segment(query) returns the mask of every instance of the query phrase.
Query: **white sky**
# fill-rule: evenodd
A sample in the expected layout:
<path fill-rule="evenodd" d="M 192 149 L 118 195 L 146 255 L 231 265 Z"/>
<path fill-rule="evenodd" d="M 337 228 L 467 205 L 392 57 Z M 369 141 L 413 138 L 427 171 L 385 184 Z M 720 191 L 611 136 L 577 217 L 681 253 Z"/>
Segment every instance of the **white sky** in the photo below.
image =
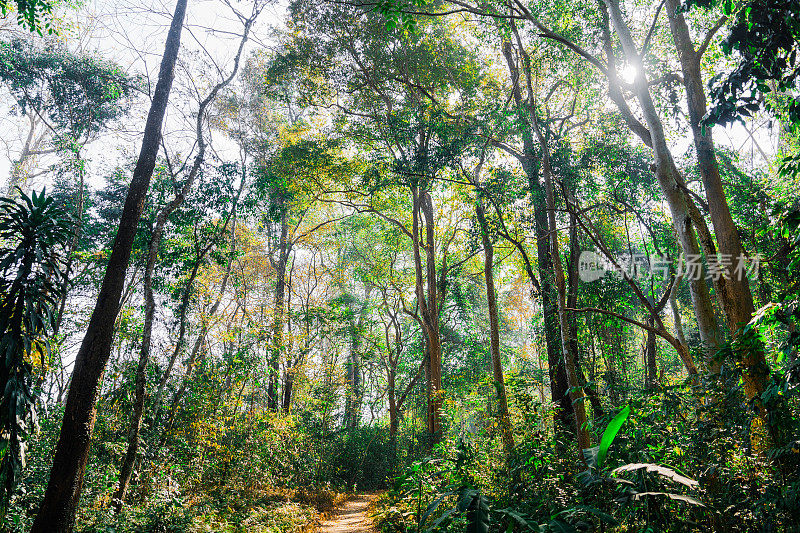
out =
<path fill-rule="evenodd" d="M 166 38 L 175 3 L 171 1 L 149 0 L 144 3 L 133 1 L 90 0 L 78 12 L 67 15 L 74 22 L 63 38 L 71 49 L 91 53 L 117 63 L 131 75 L 142 75 L 152 90 L 155 84 Z M 207 86 L 218 81 L 219 77 L 212 66 L 215 62 L 226 74 L 230 71 L 243 27 L 222 0 L 189 0 L 186 23 L 182 35 L 180 55 L 165 125 L 165 140 L 170 152 L 186 151 L 193 140 L 193 115 L 198 105 L 196 98 L 191 98 L 191 85 L 196 83 L 203 97 Z M 103 175 L 138 152 L 149 103 L 148 97 L 141 95 L 127 117 L 91 142 L 84 152 L 88 167 L 88 177 L 91 185 L 100 186 Z M 22 117 L 9 115 L 10 101 L 0 104 L 0 136 L 6 149 L 0 160 L 0 173 L 7 178 L 12 163 L 17 157 L 27 132 L 27 121 Z M 257 46 L 270 47 L 270 29 L 281 24 L 283 7 L 272 4 L 263 10 L 245 51 L 244 58 Z M 253 2 L 233 0 L 232 5 L 241 12 L 248 15 Z M 39 189 L 44 178 L 32 182 Z M 41 164 L 45 166 L 50 162 L 43 158 Z"/>

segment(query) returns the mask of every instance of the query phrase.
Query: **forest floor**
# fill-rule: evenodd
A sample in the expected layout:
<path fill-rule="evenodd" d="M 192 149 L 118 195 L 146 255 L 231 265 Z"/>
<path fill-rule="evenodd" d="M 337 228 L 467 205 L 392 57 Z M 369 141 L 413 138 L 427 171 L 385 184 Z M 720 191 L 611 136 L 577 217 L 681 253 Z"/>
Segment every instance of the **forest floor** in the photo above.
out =
<path fill-rule="evenodd" d="M 366 513 L 369 505 L 376 496 L 373 494 L 357 494 L 350 498 L 332 515 L 330 519 L 322 523 L 321 528 L 321 533 L 372 533 L 375 531 Z"/>

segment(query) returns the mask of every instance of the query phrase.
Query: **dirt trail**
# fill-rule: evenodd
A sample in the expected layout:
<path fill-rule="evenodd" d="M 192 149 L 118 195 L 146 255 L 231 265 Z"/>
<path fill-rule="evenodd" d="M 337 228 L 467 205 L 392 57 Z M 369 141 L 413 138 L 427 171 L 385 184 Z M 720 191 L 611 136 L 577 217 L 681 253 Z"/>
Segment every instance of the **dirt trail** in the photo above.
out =
<path fill-rule="evenodd" d="M 353 497 L 343 504 L 332 518 L 321 525 L 321 533 L 375 533 L 370 521 L 366 516 L 367 507 L 375 496 L 367 494 L 360 494 Z"/>

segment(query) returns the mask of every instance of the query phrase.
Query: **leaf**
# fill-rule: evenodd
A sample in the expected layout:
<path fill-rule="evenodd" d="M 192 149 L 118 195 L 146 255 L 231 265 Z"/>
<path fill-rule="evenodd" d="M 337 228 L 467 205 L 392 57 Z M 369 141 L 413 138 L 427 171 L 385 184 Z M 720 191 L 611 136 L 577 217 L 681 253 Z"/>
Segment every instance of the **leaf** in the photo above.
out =
<path fill-rule="evenodd" d="M 519 513 L 509 508 L 506 508 L 495 511 L 502 515 L 508 516 L 520 525 L 526 528 L 531 530 L 535 530 L 533 526 L 529 523 L 525 517 Z M 509 522 L 509 526 L 513 526 L 513 522 Z"/>
<path fill-rule="evenodd" d="M 479 492 L 473 497 L 470 505 L 470 509 L 467 513 L 467 533 L 488 533 L 489 529 L 489 514 L 488 503 L 485 495 Z"/>
<path fill-rule="evenodd" d="M 559 520 L 551 520 L 548 524 L 549 529 L 554 532 L 561 533 L 577 533 L 578 531 L 576 528 L 566 522 Z"/>
<path fill-rule="evenodd" d="M 444 499 L 448 496 L 453 494 L 453 492 L 447 492 L 441 495 L 428 506 L 420 521 L 421 525 L 422 524 L 426 523 L 431 514 L 435 511 Z"/>
<path fill-rule="evenodd" d="M 426 533 L 430 533 L 436 531 L 444 524 L 451 519 L 452 515 L 457 511 L 457 507 L 451 507 L 446 510 L 432 525 L 424 530 Z"/>
<path fill-rule="evenodd" d="M 600 519 L 602 522 L 613 525 L 618 525 L 618 521 L 611 516 L 611 515 L 593 507 L 584 505 L 577 505 L 571 509 L 577 511 L 582 511 L 590 514 Z"/>
<path fill-rule="evenodd" d="M 631 463 L 619 467 L 612 471 L 612 475 L 621 472 L 633 471 L 643 469 L 649 472 L 654 472 L 662 476 L 691 488 L 699 486 L 699 482 L 685 476 L 678 474 L 675 470 L 661 465 L 646 463 Z"/>
<path fill-rule="evenodd" d="M 583 456 L 586 463 L 589 468 L 598 468 L 598 460 L 599 446 L 593 446 L 595 447 L 587 448 L 582 450 Z"/>
<path fill-rule="evenodd" d="M 671 493 L 657 492 L 643 492 L 632 495 L 632 499 L 636 501 L 646 496 L 665 496 L 673 500 L 680 501 L 693 505 L 702 507 L 706 507 L 705 505 L 696 499 L 689 496 Z"/>
<path fill-rule="evenodd" d="M 597 454 L 597 467 L 601 468 L 603 465 L 610 447 L 619 431 L 631 412 L 630 406 L 626 405 L 609 423 L 602 435 Z"/>

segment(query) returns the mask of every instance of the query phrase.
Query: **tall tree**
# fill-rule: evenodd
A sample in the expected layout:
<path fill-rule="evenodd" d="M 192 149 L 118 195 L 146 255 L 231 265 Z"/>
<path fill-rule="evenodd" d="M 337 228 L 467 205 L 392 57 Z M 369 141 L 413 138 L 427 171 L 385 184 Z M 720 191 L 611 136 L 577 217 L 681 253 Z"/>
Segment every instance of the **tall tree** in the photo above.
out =
<path fill-rule="evenodd" d="M 499 327 L 499 317 L 494 277 L 494 245 L 490 238 L 488 225 L 482 200 L 479 195 L 476 205 L 476 215 L 478 220 L 484 252 L 484 272 L 490 328 L 490 349 L 492 364 L 492 371 L 495 388 L 497 392 L 497 414 L 505 451 L 507 457 L 512 457 L 514 452 L 514 437 L 510 419 L 507 395 L 500 350 Z M 476 174 L 480 173 L 480 168 L 476 167 Z"/>
<path fill-rule="evenodd" d="M 118 230 L 97 302 L 76 358 L 72 379 L 66 402 L 63 421 L 46 492 L 32 529 L 35 533 L 72 531 L 82 488 L 91 437 L 96 415 L 96 404 L 104 371 L 111 352 L 114 329 L 114 320 L 119 310 L 119 304 L 135 235 L 150 183 L 161 139 L 161 129 L 173 81 L 175 65 L 180 47 L 180 39 L 188 0 L 178 0 L 175 9 L 166 42 L 155 91 L 145 127 L 142 145 L 125 202 Z"/>
<path fill-rule="evenodd" d="M 509 73 L 516 114 L 521 124 L 522 152 L 516 154 L 527 176 L 528 180 L 534 217 L 536 240 L 536 254 L 539 278 L 537 283 L 542 302 L 545 344 L 547 352 L 551 399 L 558 407 L 554 414 L 555 423 L 563 428 L 569 425 L 569 421 L 573 419 L 574 410 L 568 395 L 569 387 L 564 362 L 560 334 L 555 287 L 555 278 L 551 248 L 549 242 L 549 222 L 546 209 L 545 190 L 539 179 L 540 158 L 537 152 L 533 134 L 532 121 L 535 116 L 533 87 L 527 87 L 524 80 L 531 79 L 531 61 L 522 61 L 521 65 L 524 70 L 525 78 L 521 75 L 519 62 L 515 55 L 515 48 L 509 39 L 503 39 L 501 47 Z M 516 51 L 521 56 L 525 51 L 519 46 Z M 529 90 L 527 96 L 523 96 L 523 86 Z M 528 275 L 533 276 L 532 270 L 528 269 Z"/>
<path fill-rule="evenodd" d="M 11 192 L 17 184 L 24 187 L 26 180 L 47 172 L 47 167 L 39 171 L 40 159 L 50 154 L 66 160 L 68 167 L 73 158 L 82 163 L 81 155 L 84 148 L 98 133 L 124 114 L 138 83 L 137 79 L 126 75 L 118 64 L 91 55 L 72 52 L 63 44 L 53 43 L 40 44 L 19 38 L 0 44 L 0 77 L 13 99 L 15 109 L 27 119 L 28 126 L 20 151 L 12 162 L 11 174 L 8 186 Z"/>

